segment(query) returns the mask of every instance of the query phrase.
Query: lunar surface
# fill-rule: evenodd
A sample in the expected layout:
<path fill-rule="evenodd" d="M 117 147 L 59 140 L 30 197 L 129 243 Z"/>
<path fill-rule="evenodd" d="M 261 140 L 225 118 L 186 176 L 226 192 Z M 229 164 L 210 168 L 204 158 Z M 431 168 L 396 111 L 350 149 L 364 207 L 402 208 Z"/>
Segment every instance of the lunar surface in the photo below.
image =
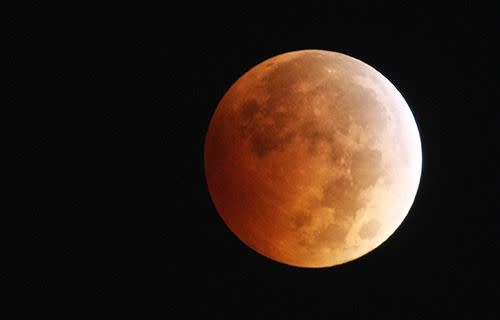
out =
<path fill-rule="evenodd" d="M 340 53 L 316 50 L 306 50 L 282 54 L 265 61 L 250 70 L 234 83 L 221 100 L 211 120 L 205 142 L 205 171 L 209 192 L 217 211 L 231 231 L 248 246 L 266 257 L 285 264 L 301 267 L 326 267 L 340 264 L 357 258 L 371 251 L 387 239 L 399 226 L 407 214 L 414 200 L 420 179 L 422 159 L 419 132 L 410 108 L 396 88 L 380 73 L 361 61 Z"/>

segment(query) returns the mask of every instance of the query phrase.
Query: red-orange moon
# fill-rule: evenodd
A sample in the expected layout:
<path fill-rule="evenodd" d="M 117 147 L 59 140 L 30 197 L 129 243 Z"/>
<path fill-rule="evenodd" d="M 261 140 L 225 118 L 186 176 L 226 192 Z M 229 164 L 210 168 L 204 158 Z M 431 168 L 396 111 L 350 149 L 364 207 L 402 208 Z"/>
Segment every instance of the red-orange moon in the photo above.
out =
<path fill-rule="evenodd" d="M 411 110 L 398 90 L 378 71 L 361 61 L 341 53 L 318 50 L 303 50 L 278 55 L 255 66 L 236 81 L 222 98 L 210 122 L 204 146 L 204 162 L 208 189 L 216 209 L 226 224 L 239 239 L 259 253 L 278 262 L 300 267 L 327 267 L 347 262 L 366 254 L 384 242 L 398 227 L 406 216 L 415 198 L 421 175 L 422 158 L 419 132 Z"/>

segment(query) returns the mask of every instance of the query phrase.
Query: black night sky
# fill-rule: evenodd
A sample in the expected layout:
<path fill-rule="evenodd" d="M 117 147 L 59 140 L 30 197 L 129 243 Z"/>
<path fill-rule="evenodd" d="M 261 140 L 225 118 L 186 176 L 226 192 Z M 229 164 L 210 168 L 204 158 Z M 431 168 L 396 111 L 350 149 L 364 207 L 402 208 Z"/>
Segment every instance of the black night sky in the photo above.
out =
<path fill-rule="evenodd" d="M 37 319 L 48 315 L 67 319 L 124 318 L 151 319 L 213 318 L 241 319 L 330 318 L 355 319 L 393 316 L 398 319 L 467 318 L 484 319 L 498 317 L 499 221 L 498 191 L 499 171 L 495 154 L 498 149 L 498 70 L 499 7 L 460 0 L 449 6 L 391 6 L 355 4 L 343 5 L 330 0 L 325 6 L 308 2 L 258 5 L 248 2 L 226 6 L 164 3 L 157 6 L 141 4 L 108 6 L 69 4 L 50 6 L 40 1 L 9 13 L 6 47 L 13 51 L 6 65 L 15 67 L 8 84 L 9 100 L 20 114 L 8 127 L 16 141 L 12 171 L 21 186 L 13 197 L 6 223 L 8 238 L 3 262 L 7 283 L 3 290 L 14 302 L 9 305 L 6 319 Z M 301 269 L 277 263 L 255 253 L 236 238 L 219 218 L 208 194 L 203 167 L 203 142 L 211 115 L 227 88 L 250 67 L 277 54 L 300 49 L 320 49 L 342 52 L 370 64 L 392 82 L 406 98 L 419 126 L 423 147 L 423 173 L 415 204 L 399 229 L 376 250 L 350 263 L 327 269 Z"/>

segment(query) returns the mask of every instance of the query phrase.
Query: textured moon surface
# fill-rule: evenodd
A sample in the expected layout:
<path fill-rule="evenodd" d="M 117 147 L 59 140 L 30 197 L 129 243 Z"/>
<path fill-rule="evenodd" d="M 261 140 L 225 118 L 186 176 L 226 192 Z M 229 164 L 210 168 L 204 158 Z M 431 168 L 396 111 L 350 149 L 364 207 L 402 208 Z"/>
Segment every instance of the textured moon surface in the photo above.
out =
<path fill-rule="evenodd" d="M 285 264 L 301 267 L 327 267 L 353 260 L 371 251 L 385 241 L 398 227 L 406 216 L 415 198 L 420 179 L 422 162 L 420 135 L 411 110 L 397 89 L 378 71 L 361 61 L 340 53 L 318 50 L 302 50 L 278 55 L 259 64 L 246 73 L 234 83 L 221 100 L 210 122 L 205 142 L 204 154 L 205 172 L 210 195 L 219 214 L 231 231 L 248 246 L 266 257 Z"/>

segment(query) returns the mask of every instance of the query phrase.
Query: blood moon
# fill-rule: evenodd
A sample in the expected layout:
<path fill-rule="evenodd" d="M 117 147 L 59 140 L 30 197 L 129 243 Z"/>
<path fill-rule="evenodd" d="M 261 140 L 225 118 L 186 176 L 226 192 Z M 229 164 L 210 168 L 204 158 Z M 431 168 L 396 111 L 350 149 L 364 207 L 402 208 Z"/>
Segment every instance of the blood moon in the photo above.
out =
<path fill-rule="evenodd" d="M 301 267 L 325 267 L 340 264 L 357 258 L 376 248 L 392 234 L 405 218 L 415 198 L 421 174 L 421 144 L 418 129 L 410 109 L 398 90 L 379 72 L 359 60 L 340 53 L 316 50 L 304 50 L 279 55 L 258 64 L 234 83 L 221 100 L 210 122 L 204 146 L 204 165 L 209 192 L 219 214 L 233 233 L 247 245 L 261 254 L 278 262 Z"/>

